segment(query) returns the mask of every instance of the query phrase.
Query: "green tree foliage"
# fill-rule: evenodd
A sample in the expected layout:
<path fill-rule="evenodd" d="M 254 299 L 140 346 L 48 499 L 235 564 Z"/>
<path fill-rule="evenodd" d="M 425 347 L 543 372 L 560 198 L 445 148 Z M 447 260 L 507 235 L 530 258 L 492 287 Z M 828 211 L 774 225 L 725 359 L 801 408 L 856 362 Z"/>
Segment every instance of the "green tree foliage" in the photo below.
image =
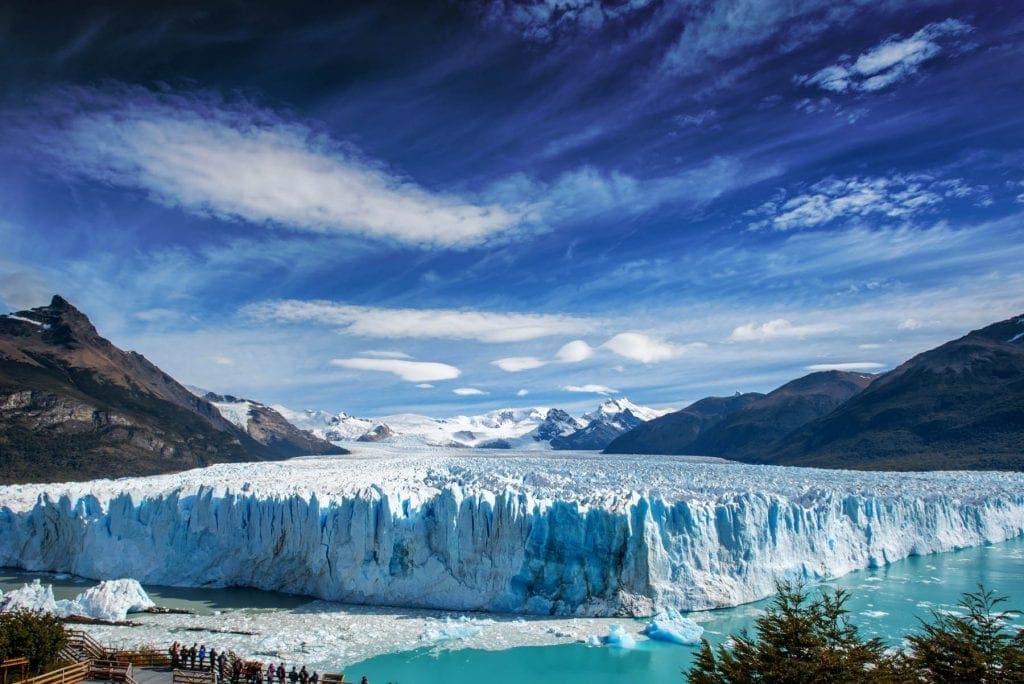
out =
<path fill-rule="evenodd" d="M 705 639 L 687 678 L 692 684 L 813 683 L 873 682 L 888 683 L 1024 683 L 1024 631 L 1016 631 L 1009 622 L 1020 612 L 998 608 L 1007 599 L 983 588 L 964 595 L 959 604 L 964 613 L 933 613 L 932 622 L 922 622 L 921 632 L 907 637 L 909 652 L 887 652 L 879 638 L 863 640 L 848 619 L 844 605 L 850 596 L 844 591 L 826 592 L 811 600 L 804 588 L 783 582 L 769 608 L 755 623 L 755 637 L 744 631 L 733 637 L 731 645 L 712 648 Z"/>
<path fill-rule="evenodd" d="M 933 623 L 922 623 L 921 633 L 907 636 L 910 652 L 906 659 L 906 664 L 915 679 L 921 681 L 994 683 L 1011 682 L 1024 682 L 1024 633 L 1012 629 L 1009 623 L 1020 611 L 998 609 L 999 605 L 1006 601 L 1006 597 L 996 597 L 995 593 L 980 586 L 977 592 L 965 594 L 959 603 L 965 614 L 933 613 Z"/>
<path fill-rule="evenodd" d="M 812 600 L 802 586 L 781 582 L 777 587 L 778 593 L 768 610 L 755 621 L 755 637 L 745 631 L 732 638 L 732 646 L 719 646 L 715 652 L 704 639 L 695 664 L 688 674 L 689 681 L 695 684 L 743 684 L 755 682 L 773 682 L 784 684 L 863 682 L 869 677 L 884 681 L 892 680 L 895 661 L 885 653 L 885 646 L 878 638 L 862 640 L 855 626 L 848 621 L 845 604 L 850 595 L 842 590 L 822 594 Z"/>
<path fill-rule="evenodd" d="M 42 673 L 54 668 L 57 664 L 59 651 L 67 644 L 67 638 L 61 621 L 53 615 L 25 610 L 0 613 L 0 659 L 22 656 L 27 658 L 29 662 L 28 674 Z"/>

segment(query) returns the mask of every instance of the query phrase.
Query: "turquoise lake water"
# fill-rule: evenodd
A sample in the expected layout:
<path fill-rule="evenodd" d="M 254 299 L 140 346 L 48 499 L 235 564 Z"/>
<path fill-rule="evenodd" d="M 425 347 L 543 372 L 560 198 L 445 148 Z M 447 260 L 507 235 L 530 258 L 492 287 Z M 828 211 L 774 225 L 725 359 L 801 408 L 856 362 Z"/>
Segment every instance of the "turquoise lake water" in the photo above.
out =
<path fill-rule="evenodd" d="M 639 640 L 636 650 L 592 647 L 577 643 L 555 646 L 514 648 L 502 651 L 432 647 L 389 654 L 345 666 L 348 677 L 367 675 L 373 684 L 521 684 L 526 681 L 566 684 L 615 684 L 627 682 L 682 683 L 682 671 L 690 667 L 696 648 Z M 867 636 L 879 636 L 895 646 L 903 634 L 918 627 L 918 618 L 928 618 L 931 610 L 955 609 L 962 592 L 975 590 L 979 583 L 1009 598 L 1008 607 L 1024 609 L 1024 537 L 1000 544 L 908 559 L 879 569 L 856 572 L 822 586 L 849 590 L 851 618 Z M 198 613 L 253 608 L 273 610 L 292 609 L 307 603 L 310 598 L 249 589 L 187 589 L 146 585 L 146 590 L 158 605 L 188 609 Z M 768 600 L 734 608 L 690 614 L 705 628 L 705 637 L 717 644 L 744 627 L 750 628 Z M 55 598 L 71 598 L 96 582 L 52 574 L 42 575 L 0 570 L 0 589 L 7 591 L 37 576 L 54 587 Z M 645 621 L 620 620 L 629 632 L 639 632 Z"/>
<path fill-rule="evenodd" d="M 368 676 L 371 683 L 417 684 L 435 682 L 447 684 L 521 684 L 525 682 L 556 682 L 560 684 L 682 683 L 682 671 L 690 667 L 697 648 L 641 641 L 635 651 L 575 644 L 561 646 L 517 648 L 501 651 L 423 649 L 373 658 L 347 667 L 347 672 Z M 868 636 L 878 636 L 896 646 L 903 634 L 918 627 L 918 618 L 930 618 L 929 611 L 955 609 L 961 593 L 976 590 L 979 583 L 1009 598 L 1008 607 L 1024 609 L 1024 538 L 1000 544 L 908 559 L 879 569 L 856 572 L 822 586 L 847 589 L 852 595 L 847 605 L 853 622 Z M 690 614 L 705 628 L 705 637 L 715 645 L 743 627 L 749 628 L 769 600 L 728 609 Z M 643 623 L 629 624 L 639 630 Z"/>

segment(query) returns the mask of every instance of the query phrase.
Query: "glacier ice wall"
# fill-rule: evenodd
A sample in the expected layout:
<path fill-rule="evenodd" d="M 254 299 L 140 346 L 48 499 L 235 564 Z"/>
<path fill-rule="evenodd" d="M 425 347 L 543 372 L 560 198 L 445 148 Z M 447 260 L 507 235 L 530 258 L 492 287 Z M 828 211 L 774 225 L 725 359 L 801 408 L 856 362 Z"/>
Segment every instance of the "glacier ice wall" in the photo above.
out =
<path fill-rule="evenodd" d="M 416 456 L 374 450 L 369 457 L 311 458 L 271 464 L 226 464 L 181 474 L 148 478 L 0 488 L 0 565 L 102 578 L 131 576 L 145 583 L 202 586 L 240 585 L 304 594 L 350 603 L 542 614 L 649 615 L 663 608 L 687 610 L 734 605 L 770 595 L 776 578 L 823 579 L 902 558 L 1013 538 L 1024 532 L 1024 473 L 858 473 L 688 462 L 679 458 L 650 459 L 583 454 L 541 458 L 520 454 L 469 458 L 446 453 Z"/>

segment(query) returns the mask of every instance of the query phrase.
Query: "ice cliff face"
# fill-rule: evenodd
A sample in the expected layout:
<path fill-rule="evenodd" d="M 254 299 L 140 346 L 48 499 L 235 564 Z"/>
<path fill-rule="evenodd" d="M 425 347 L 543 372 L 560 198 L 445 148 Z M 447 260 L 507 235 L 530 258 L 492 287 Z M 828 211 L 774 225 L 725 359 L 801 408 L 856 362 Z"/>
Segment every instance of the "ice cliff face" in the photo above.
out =
<path fill-rule="evenodd" d="M 644 458 L 567 453 L 542 457 L 506 452 L 492 456 L 440 451 L 422 456 L 372 445 L 349 457 L 299 459 L 284 463 L 226 464 L 170 476 L 52 485 L 0 487 L 0 565 L 102 578 L 131 576 L 144 582 L 183 585 L 244 585 L 357 603 L 544 614 L 653 614 L 658 608 L 692 609 L 733 605 L 769 595 L 776 577 L 821 579 L 915 555 L 1004 540 L 1024 532 L 1024 473 L 861 473 L 695 462 L 682 457 Z"/>

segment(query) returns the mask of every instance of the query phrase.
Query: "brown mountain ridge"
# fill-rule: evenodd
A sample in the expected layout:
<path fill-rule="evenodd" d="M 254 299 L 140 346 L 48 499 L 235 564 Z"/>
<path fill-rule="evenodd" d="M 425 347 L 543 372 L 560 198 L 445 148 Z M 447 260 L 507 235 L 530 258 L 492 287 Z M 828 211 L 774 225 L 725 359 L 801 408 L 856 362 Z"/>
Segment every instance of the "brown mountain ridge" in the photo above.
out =
<path fill-rule="evenodd" d="M 308 433 L 280 435 L 272 430 L 273 418 L 262 421 L 272 429 L 257 431 L 266 439 L 257 439 L 225 420 L 210 402 L 195 395 L 138 353 L 123 351 L 101 336 L 86 316 L 63 298 L 55 295 L 49 305 L 0 317 L 0 483 L 88 479 L 165 473 L 222 462 L 280 459 L 314 453 L 346 453 L 341 449 Z"/>

